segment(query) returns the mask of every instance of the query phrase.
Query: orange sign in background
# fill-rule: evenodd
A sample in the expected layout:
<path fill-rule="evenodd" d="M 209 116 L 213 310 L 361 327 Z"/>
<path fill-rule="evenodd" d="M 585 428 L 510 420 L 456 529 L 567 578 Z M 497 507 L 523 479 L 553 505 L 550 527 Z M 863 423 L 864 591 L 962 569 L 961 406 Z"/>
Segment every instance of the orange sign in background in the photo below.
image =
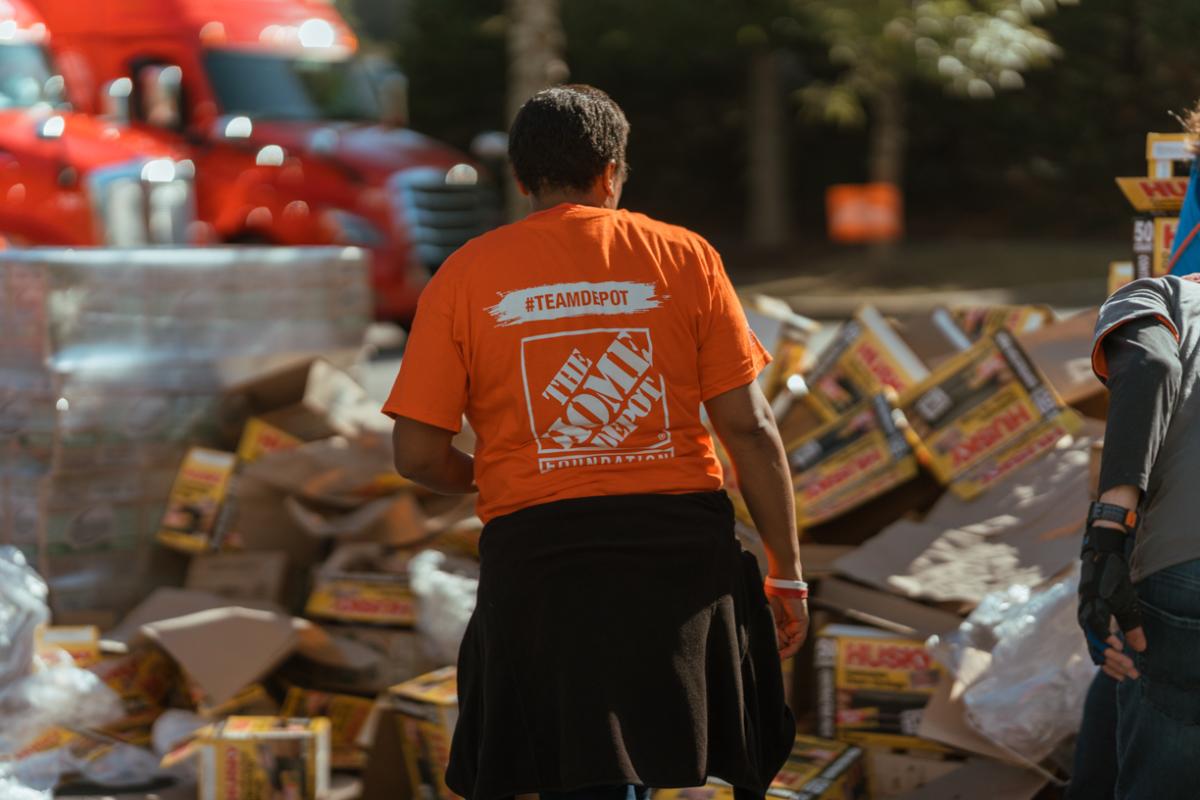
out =
<path fill-rule="evenodd" d="M 866 243 L 898 240 L 903 234 L 903 206 L 901 194 L 896 185 L 889 183 L 868 183 L 864 184 L 842 184 L 829 186 L 826 195 L 828 230 L 831 240 L 844 243 Z"/>

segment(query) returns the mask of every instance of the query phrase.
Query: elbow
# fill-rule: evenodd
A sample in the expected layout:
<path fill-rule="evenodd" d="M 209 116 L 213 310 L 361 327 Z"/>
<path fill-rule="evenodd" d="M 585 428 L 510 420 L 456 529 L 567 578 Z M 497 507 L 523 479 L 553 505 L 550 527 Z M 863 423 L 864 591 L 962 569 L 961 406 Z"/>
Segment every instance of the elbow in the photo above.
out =
<path fill-rule="evenodd" d="M 428 471 L 428 460 L 410 449 L 397 446 L 394 450 L 393 462 L 397 473 L 405 478 L 419 482 L 419 478 Z"/>

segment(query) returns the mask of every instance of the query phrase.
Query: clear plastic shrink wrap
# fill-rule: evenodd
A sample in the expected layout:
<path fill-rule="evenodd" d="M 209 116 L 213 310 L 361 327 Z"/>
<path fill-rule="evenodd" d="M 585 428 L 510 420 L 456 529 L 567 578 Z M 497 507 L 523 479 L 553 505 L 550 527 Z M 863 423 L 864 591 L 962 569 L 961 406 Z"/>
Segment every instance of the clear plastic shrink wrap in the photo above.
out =
<path fill-rule="evenodd" d="M 1078 570 L 1038 592 L 1019 585 L 988 595 L 955 632 L 929 638 L 928 646 L 933 655 L 958 678 L 968 683 L 962 696 L 970 725 L 982 734 L 1036 763 L 1047 757 L 1061 740 L 1078 730 L 1086 693 L 1095 671 L 1076 621 Z M 981 671 L 977 665 L 987 663 Z"/>

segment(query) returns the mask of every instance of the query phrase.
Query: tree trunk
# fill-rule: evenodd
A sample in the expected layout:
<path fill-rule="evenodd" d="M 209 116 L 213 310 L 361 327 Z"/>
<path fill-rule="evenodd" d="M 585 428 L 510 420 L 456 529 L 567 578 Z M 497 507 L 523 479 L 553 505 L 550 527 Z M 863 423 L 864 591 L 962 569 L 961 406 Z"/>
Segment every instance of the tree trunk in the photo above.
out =
<path fill-rule="evenodd" d="M 789 239 L 791 216 L 789 198 L 787 131 L 778 53 L 760 45 L 751 51 L 748 73 L 746 130 L 749 162 L 747 210 L 747 233 L 750 246 L 766 249 L 783 247 Z"/>
<path fill-rule="evenodd" d="M 871 120 L 868 169 L 869 181 L 894 184 L 903 197 L 904 157 L 907 140 L 907 132 L 905 122 L 905 101 L 902 84 L 888 76 L 877 84 L 877 91 L 872 95 L 870 104 Z M 888 258 L 894 250 L 894 242 L 881 242 L 874 247 L 875 254 L 882 258 Z"/>
<path fill-rule="evenodd" d="M 907 139 L 903 90 L 899 83 L 890 78 L 879 84 L 876 92 L 872 95 L 870 107 L 871 117 L 869 164 L 869 179 L 873 182 L 886 182 L 901 187 L 903 182 L 904 155 Z"/>
<path fill-rule="evenodd" d="M 569 72 L 564 59 L 565 47 L 565 35 L 561 22 L 559 0 L 506 0 L 506 10 L 508 21 L 507 45 L 509 62 L 508 67 L 507 117 L 510 124 L 523 103 L 536 92 L 566 80 Z M 507 211 L 509 219 L 515 220 L 524 216 L 528 209 L 528 202 L 519 192 L 510 173 L 507 177 Z"/>

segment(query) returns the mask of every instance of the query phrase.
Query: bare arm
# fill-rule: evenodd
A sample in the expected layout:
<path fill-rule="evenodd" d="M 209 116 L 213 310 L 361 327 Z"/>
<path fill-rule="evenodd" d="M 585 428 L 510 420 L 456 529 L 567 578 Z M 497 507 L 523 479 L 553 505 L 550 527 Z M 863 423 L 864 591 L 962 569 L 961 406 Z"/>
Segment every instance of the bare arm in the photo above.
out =
<path fill-rule="evenodd" d="M 443 494 L 468 494 L 476 491 L 473 470 L 474 460 L 472 456 L 455 448 L 452 443 L 454 432 L 401 416 L 396 418 L 393 433 L 394 460 L 397 471 L 403 476 L 432 491 Z"/>
<path fill-rule="evenodd" d="M 730 456 L 737 475 L 739 488 L 767 550 L 769 574 L 775 578 L 802 579 L 802 574 L 794 506 L 794 491 L 783 445 L 768 402 L 755 381 L 712 398 L 704 404 L 717 434 Z"/>

